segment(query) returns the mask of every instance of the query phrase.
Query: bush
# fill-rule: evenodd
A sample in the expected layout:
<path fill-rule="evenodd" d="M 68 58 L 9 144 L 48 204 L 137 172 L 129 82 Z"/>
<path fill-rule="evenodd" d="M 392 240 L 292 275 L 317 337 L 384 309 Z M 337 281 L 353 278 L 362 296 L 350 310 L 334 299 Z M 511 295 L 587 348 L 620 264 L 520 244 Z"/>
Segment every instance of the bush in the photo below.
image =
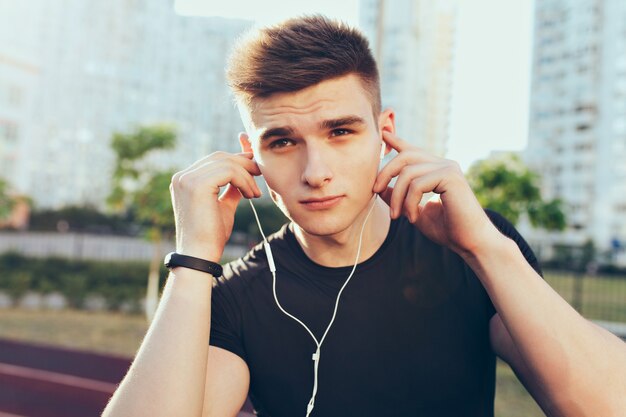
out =
<path fill-rule="evenodd" d="M 33 281 L 33 277 L 30 271 L 24 270 L 15 270 L 17 271 L 12 271 L 5 276 L 6 288 L 3 284 L 1 288 L 6 289 L 6 292 L 15 300 L 19 298 L 25 294 L 32 287 Z"/>
<path fill-rule="evenodd" d="M 145 295 L 149 266 L 148 262 L 122 262 L 116 263 L 89 261 L 74 261 L 58 258 L 33 258 L 25 257 L 15 253 L 0 254 L 0 288 L 16 300 L 29 290 L 45 294 L 57 291 L 65 296 L 70 306 L 81 309 L 86 298 L 91 295 L 99 295 L 104 297 L 109 309 L 116 310 L 125 304 L 136 306 Z M 164 285 L 167 272 L 163 266 L 160 272 L 160 289 Z"/>

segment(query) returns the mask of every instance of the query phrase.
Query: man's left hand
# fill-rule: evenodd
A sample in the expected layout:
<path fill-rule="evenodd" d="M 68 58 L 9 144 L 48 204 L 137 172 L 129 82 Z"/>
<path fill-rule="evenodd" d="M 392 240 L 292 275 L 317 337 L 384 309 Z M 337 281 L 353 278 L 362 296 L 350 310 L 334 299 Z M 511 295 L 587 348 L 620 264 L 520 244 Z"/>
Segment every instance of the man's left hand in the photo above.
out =
<path fill-rule="evenodd" d="M 390 207 L 391 219 L 404 215 L 429 238 L 437 243 L 448 247 L 461 255 L 473 255 L 490 240 L 501 236 L 486 215 L 473 193 L 458 164 L 454 161 L 432 155 L 398 137 L 394 133 L 383 130 L 383 140 L 399 153 L 379 173 L 373 188 Z M 437 194 L 423 205 L 420 204 L 424 194 L 431 192 Z M 393 177 L 398 177 L 394 187 L 388 186 Z"/>

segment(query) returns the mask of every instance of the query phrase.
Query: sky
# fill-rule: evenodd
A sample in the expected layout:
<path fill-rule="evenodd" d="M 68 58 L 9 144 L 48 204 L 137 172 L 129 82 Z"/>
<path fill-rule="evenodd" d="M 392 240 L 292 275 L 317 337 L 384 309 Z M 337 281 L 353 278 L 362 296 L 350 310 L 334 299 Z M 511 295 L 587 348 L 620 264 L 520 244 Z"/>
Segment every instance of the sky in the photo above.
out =
<path fill-rule="evenodd" d="M 449 142 L 446 157 L 457 161 L 465 171 L 474 162 L 488 156 L 491 151 L 513 150 L 518 151 L 526 147 L 528 127 L 528 113 L 532 35 L 532 0 L 459 0 L 459 6 L 452 89 Z M 177 13 L 185 15 L 216 16 L 250 19 L 262 24 L 272 23 L 298 14 L 318 12 L 334 18 L 339 18 L 358 27 L 358 0 L 304 0 L 237 0 L 219 1 L 197 0 L 176 0 L 175 5 Z"/>

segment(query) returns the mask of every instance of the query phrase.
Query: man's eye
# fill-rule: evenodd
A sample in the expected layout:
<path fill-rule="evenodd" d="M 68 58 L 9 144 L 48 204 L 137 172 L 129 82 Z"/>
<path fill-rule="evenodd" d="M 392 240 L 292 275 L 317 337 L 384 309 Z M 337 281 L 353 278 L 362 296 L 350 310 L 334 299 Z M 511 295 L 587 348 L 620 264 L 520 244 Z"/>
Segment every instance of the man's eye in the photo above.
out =
<path fill-rule="evenodd" d="M 340 136 L 352 133 L 353 132 L 347 129 L 334 129 L 332 132 L 332 136 Z"/>
<path fill-rule="evenodd" d="M 280 148 L 288 146 L 294 143 L 293 142 L 293 141 L 289 139 L 283 138 L 284 139 L 279 139 L 272 142 L 271 143 L 269 146 L 271 148 Z"/>

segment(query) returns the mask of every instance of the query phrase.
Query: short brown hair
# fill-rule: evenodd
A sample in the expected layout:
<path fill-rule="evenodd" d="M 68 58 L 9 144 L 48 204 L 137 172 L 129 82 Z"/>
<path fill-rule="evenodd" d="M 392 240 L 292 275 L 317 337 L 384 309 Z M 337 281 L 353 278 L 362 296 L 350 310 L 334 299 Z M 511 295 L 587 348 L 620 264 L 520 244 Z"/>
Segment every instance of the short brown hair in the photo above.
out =
<path fill-rule="evenodd" d="M 326 80 L 350 74 L 356 74 L 361 81 L 365 90 L 370 95 L 375 121 L 381 109 L 379 73 L 367 40 L 361 32 L 342 22 L 331 20 L 321 15 L 312 15 L 289 19 L 276 25 L 255 30 L 242 37 L 236 45 L 231 55 L 227 68 L 227 76 L 229 84 L 237 99 L 247 104 L 254 98 L 264 98 L 276 93 L 298 91 Z"/>

